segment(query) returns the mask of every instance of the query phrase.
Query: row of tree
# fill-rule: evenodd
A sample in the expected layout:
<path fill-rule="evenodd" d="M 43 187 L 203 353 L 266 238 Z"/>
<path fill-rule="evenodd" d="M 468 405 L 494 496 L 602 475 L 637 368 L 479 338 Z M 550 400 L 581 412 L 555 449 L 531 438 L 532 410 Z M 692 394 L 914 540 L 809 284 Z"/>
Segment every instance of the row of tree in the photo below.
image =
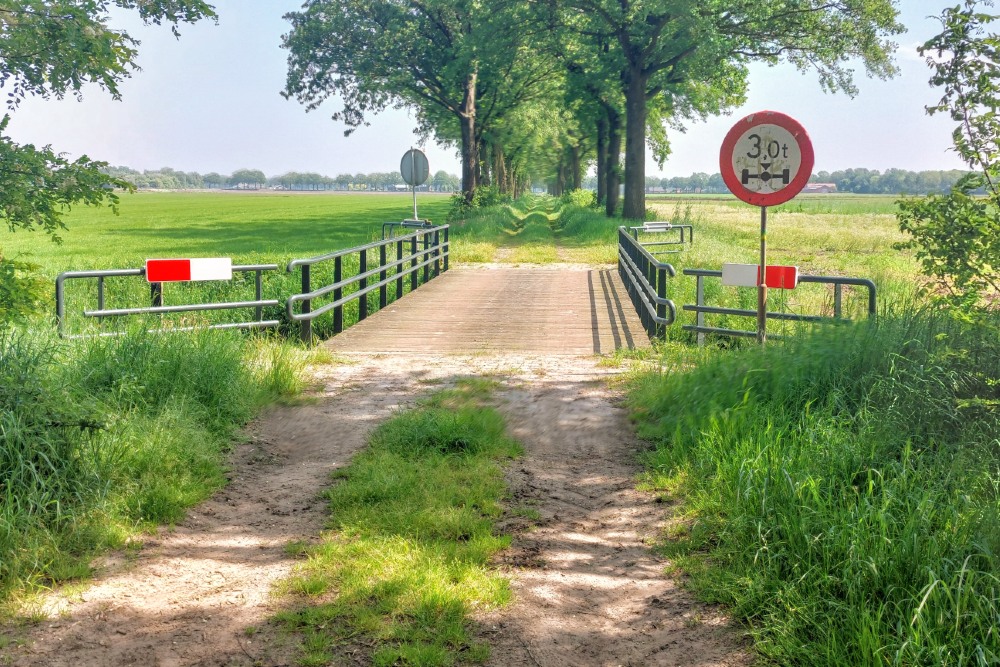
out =
<path fill-rule="evenodd" d="M 160 169 L 140 171 L 127 167 L 108 167 L 105 173 L 128 182 L 140 189 L 259 189 L 266 188 L 296 191 L 387 191 L 406 189 L 399 172 L 343 173 L 333 178 L 313 172 L 290 172 L 277 176 L 267 177 L 262 170 L 242 169 L 229 174 L 186 172 L 166 167 Z M 809 182 L 835 184 L 837 191 L 861 194 L 929 194 L 947 192 L 970 172 L 959 170 L 917 172 L 899 169 L 877 170 L 858 168 L 830 172 L 820 171 L 813 175 Z M 684 177 L 646 177 L 645 193 L 667 192 L 724 194 L 729 192 L 719 173 L 710 174 L 698 172 Z M 440 170 L 427 180 L 426 189 L 432 192 L 454 192 L 460 190 L 459 176 Z M 592 172 L 581 180 L 581 188 L 597 191 L 599 184 L 598 177 Z M 541 188 L 545 183 L 535 183 L 532 187 Z"/>
<path fill-rule="evenodd" d="M 321 174 L 309 172 L 290 172 L 277 176 L 267 177 L 262 170 L 248 169 L 237 170 L 230 175 L 224 175 L 214 172 L 204 174 L 180 171 L 165 167 L 157 170 L 140 171 L 126 167 L 108 167 L 104 171 L 111 176 L 129 183 L 140 189 L 152 188 L 177 190 L 192 189 L 230 189 L 253 190 L 267 188 L 296 191 L 388 191 L 407 189 L 399 172 L 384 172 L 348 174 L 344 173 L 332 178 Z M 440 170 L 428 179 L 425 187 L 431 192 L 454 192 L 461 186 L 459 177 Z"/>
<path fill-rule="evenodd" d="M 810 179 L 810 183 L 833 183 L 838 192 L 862 194 L 932 194 L 948 192 L 970 172 L 961 170 L 931 171 L 911 171 L 899 169 L 889 169 L 883 172 L 862 168 L 852 169 L 829 172 L 823 171 L 816 172 Z M 721 174 L 695 173 L 689 176 L 664 178 L 646 177 L 646 192 L 706 193 L 729 193 Z M 584 188 L 596 189 L 597 179 L 592 176 L 584 179 Z"/>
<path fill-rule="evenodd" d="M 855 93 L 852 70 L 860 66 L 872 76 L 893 75 L 893 36 L 902 32 L 893 0 L 783 0 L 545 0 L 307 0 L 301 10 L 285 15 L 292 27 L 283 38 L 289 65 L 284 94 L 315 110 L 328 99 L 337 106 L 333 118 L 347 124 L 348 133 L 388 106 L 412 109 L 423 134 L 460 147 L 463 191 L 470 202 L 477 186 L 489 184 L 516 196 L 534 180 L 548 180 L 550 193 L 581 186 L 589 167 L 596 166 L 598 195 L 610 215 L 618 209 L 620 183 L 624 183 L 623 216 L 640 219 L 645 213 L 646 146 L 662 161 L 669 153 L 667 128 L 735 108 L 746 100 L 748 66 L 753 62 L 787 62 L 818 73 L 822 88 Z"/>

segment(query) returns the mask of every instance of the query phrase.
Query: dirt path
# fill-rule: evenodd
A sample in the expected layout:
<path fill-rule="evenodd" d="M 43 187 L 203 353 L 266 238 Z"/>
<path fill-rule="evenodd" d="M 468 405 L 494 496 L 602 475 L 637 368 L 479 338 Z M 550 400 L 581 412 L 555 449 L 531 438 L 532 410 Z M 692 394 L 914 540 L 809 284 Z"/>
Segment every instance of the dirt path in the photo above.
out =
<path fill-rule="evenodd" d="M 497 399 L 528 453 L 509 472 L 517 502 L 533 505 L 542 517 L 539 527 L 522 534 L 504 560 L 514 581 L 517 603 L 480 621 L 484 638 L 494 646 L 493 665 L 742 665 L 748 661 L 720 616 L 693 601 L 663 574 L 665 564 L 645 547 L 663 521 L 664 507 L 634 490 L 637 446 L 605 380 L 614 370 L 597 368 L 595 357 L 490 355 L 409 358 L 356 355 L 352 364 L 327 367 L 318 375 L 325 386 L 314 405 L 274 409 L 254 426 L 251 441 L 234 452 L 230 487 L 193 510 L 182 524 L 147 541 L 134 559 L 113 558 L 101 566 L 95 583 L 79 595 L 53 596 L 46 604 L 52 618 L 25 632 L 21 646 L 8 646 L 0 660 L 17 666 L 122 665 L 293 665 L 294 654 L 271 630 L 251 634 L 247 628 L 262 628 L 281 603 L 268 593 L 294 564 L 283 548 L 288 542 L 316 537 L 324 523 L 324 506 L 319 496 L 332 470 L 347 463 L 372 427 L 398 407 L 460 376 L 490 374 L 504 382 Z M 346 655 L 340 664 L 367 664 Z"/>

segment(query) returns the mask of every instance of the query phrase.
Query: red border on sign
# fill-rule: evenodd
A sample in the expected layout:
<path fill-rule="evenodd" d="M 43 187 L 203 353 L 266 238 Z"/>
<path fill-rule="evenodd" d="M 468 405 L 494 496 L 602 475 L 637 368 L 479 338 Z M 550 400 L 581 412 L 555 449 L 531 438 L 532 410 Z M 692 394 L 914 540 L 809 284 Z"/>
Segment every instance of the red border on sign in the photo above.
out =
<path fill-rule="evenodd" d="M 779 205 L 793 199 L 804 187 L 810 178 L 814 164 L 814 153 L 811 141 L 806 131 L 798 121 L 782 113 L 773 111 L 761 111 L 747 116 L 736 123 L 726 135 L 720 153 L 720 169 L 723 180 L 732 193 L 741 200 L 754 205 L 763 207 Z M 732 158 L 736 143 L 750 128 L 766 124 L 777 125 L 792 134 L 799 146 L 802 158 L 799 171 L 789 184 L 781 190 L 770 193 L 759 193 L 753 192 L 744 187 L 735 172 Z"/>

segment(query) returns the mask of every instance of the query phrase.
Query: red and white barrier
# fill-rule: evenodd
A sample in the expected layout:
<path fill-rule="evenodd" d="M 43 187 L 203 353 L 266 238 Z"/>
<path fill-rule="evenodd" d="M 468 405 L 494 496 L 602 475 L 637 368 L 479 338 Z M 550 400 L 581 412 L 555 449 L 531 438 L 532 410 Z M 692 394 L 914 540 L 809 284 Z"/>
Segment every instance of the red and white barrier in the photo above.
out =
<path fill-rule="evenodd" d="M 147 259 L 145 265 L 146 280 L 151 283 L 191 281 L 232 280 L 232 258 L 191 258 L 189 259 Z"/>
<path fill-rule="evenodd" d="M 760 266 L 755 264 L 724 264 L 722 271 L 722 284 L 729 286 L 757 287 L 760 283 Z M 799 273 L 797 267 L 793 266 L 767 265 L 765 277 L 767 287 L 775 289 L 794 289 L 797 285 Z"/>

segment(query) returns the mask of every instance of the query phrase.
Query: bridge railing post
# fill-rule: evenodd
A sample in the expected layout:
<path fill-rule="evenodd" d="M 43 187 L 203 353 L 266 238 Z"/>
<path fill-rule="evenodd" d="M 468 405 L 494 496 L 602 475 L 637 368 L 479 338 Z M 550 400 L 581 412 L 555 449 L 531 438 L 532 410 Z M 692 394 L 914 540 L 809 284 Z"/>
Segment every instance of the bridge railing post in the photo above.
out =
<path fill-rule="evenodd" d="M 387 296 L 388 288 L 386 282 L 387 272 L 385 268 L 386 266 L 386 258 L 387 252 L 385 243 L 379 246 L 379 257 L 381 270 L 379 275 L 381 286 L 379 292 L 379 305 L 380 309 L 386 307 L 387 303 Z"/>
<path fill-rule="evenodd" d="M 359 316 L 359 321 L 366 319 L 368 314 L 368 306 L 367 293 L 358 298 Z M 367 262 L 367 250 L 361 250 L 359 254 L 359 275 L 366 273 L 368 269 Z M 359 281 L 359 291 L 364 291 L 367 287 L 367 279 L 362 277 Z"/>
<path fill-rule="evenodd" d="M 441 266 L 441 255 L 440 234 L 440 230 L 435 230 L 433 242 L 434 248 L 434 268 L 433 275 L 436 279 L 440 274 Z"/>
<path fill-rule="evenodd" d="M 310 270 L 311 268 L 309 264 L 304 264 L 301 268 L 301 280 L 302 294 L 307 294 L 311 292 L 311 283 Z M 303 343 L 310 346 L 312 342 L 312 319 L 303 319 L 301 327 L 300 336 Z M 305 315 L 311 312 L 311 300 L 305 299 L 302 303 L 302 314 Z"/>
<path fill-rule="evenodd" d="M 423 250 L 421 257 L 421 262 L 425 262 L 428 260 L 430 245 L 430 235 L 426 233 L 422 233 L 423 244 L 422 242 Z M 423 283 L 426 284 L 429 280 L 429 265 L 425 264 L 423 267 Z"/>
<path fill-rule="evenodd" d="M 334 307 L 334 334 L 343 332 L 343 305 Z M 342 257 L 339 256 L 334 259 L 334 283 L 339 285 L 342 280 L 343 274 L 343 266 Z M 334 300 L 339 301 L 343 295 L 343 290 L 340 286 L 334 289 Z"/>
<path fill-rule="evenodd" d="M 656 291 L 657 295 L 660 300 L 665 300 L 667 296 L 667 271 L 661 267 L 656 270 L 657 277 L 656 284 Z M 667 318 L 667 307 L 665 303 L 657 303 L 656 307 L 657 317 L 664 320 Z M 656 333 L 657 337 L 665 337 L 666 331 L 666 326 L 657 322 L 656 327 Z"/>
<path fill-rule="evenodd" d="M 396 293 L 395 298 L 397 300 L 403 296 L 404 283 L 403 282 L 403 268 L 402 264 L 397 264 L 396 269 Z M 396 241 L 396 261 L 401 262 L 403 255 L 403 241 Z"/>
<path fill-rule="evenodd" d="M 444 232 L 444 247 L 443 270 L 448 272 L 449 266 L 450 244 L 449 239 L 449 235 L 450 227 L 445 227 Z"/>
<path fill-rule="evenodd" d="M 417 289 L 418 285 L 418 273 L 416 269 L 417 263 L 417 255 L 418 247 L 417 236 L 415 233 L 411 238 L 411 272 L 410 274 L 411 292 Z"/>

